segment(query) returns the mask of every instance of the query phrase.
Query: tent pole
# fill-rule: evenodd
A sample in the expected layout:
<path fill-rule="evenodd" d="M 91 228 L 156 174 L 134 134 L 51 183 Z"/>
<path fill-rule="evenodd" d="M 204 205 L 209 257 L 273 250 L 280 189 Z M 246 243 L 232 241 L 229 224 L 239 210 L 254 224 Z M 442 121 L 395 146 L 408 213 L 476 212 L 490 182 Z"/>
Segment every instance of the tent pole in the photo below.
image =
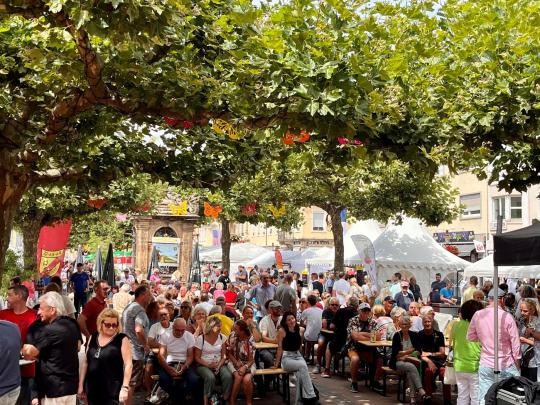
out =
<path fill-rule="evenodd" d="M 498 294 L 498 266 L 494 265 L 494 274 L 493 281 L 494 283 L 493 288 L 494 298 L 493 296 L 494 304 L 494 379 L 496 384 L 499 380 L 499 372 L 500 374 L 499 365 L 499 352 L 498 329 L 499 329 L 498 322 L 499 299 Z"/>

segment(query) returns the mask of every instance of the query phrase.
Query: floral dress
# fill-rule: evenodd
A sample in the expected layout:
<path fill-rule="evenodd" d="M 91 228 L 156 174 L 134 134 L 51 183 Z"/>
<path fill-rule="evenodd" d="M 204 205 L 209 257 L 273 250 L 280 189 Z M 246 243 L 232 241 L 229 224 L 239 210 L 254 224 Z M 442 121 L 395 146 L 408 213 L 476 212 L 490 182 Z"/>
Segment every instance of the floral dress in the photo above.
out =
<path fill-rule="evenodd" d="M 240 340 L 233 331 L 232 332 L 229 337 L 227 342 L 228 348 L 228 353 L 241 362 L 243 365 L 247 365 L 251 355 L 253 358 L 255 351 L 255 341 L 251 335 L 248 339 Z M 236 370 L 234 366 L 230 360 L 227 365 L 233 374 Z M 255 362 L 253 362 L 250 370 L 251 374 L 254 374 L 256 369 Z"/>

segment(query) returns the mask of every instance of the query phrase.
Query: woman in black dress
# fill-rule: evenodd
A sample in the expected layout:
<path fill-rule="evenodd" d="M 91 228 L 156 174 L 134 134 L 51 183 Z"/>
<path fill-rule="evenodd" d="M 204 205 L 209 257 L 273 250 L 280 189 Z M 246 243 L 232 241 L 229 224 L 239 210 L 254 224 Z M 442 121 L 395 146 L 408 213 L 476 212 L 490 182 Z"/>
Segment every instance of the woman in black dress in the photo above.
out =
<path fill-rule="evenodd" d="M 81 401 L 85 399 L 89 405 L 116 405 L 127 400 L 132 369 L 131 347 L 127 336 L 120 332 L 120 318 L 118 312 L 112 309 L 104 309 L 97 318 L 97 332 L 92 335 L 87 345 L 87 350 L 82 365 L 80 376 L 78 394 Z"/>

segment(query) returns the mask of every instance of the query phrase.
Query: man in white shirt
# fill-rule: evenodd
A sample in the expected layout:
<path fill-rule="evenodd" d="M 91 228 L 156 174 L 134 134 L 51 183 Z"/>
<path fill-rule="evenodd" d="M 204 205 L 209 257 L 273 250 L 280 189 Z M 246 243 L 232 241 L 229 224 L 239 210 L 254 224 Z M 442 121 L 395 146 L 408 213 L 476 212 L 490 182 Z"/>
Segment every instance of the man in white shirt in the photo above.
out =
<path fill-rule="evenodd" d="M 190 367 L 193 362 L 193 348 L 195 344 L 195 338 L 190 332 L 186 331 L 186 324 L 185 320 L 181 318 L 177 318 L 173 323 L 172 327 L 164 332 L 160 339 L 160 345 L 158 357 L 159 363 L 161 367 L 159 371 L 160 380 L 160 385 L 170 396 L 174 403 L 185 400 L 186 394 L 190 393 L 195 403 L 199 403 L 202 398 L 194 398 L 202 392 L 201 380 L 192 367 Z"/>
<path fill-rule="evenodd" d="M 402 276 L 401 273 L 395 273 L 392 277 L 392 284 L 389 289 L 390 289 L 390 295 L 391 297 L 395 297 L 400 291 L 401 293 L 401 280 Z"/>
<path fill-rule="evenodd" d="M 339 275 L 339 280 L 334 283 L 333 288 L 333 292 L 338 299 L 341 307 L 343 307 L 346 305 L 347 297 L 350 291 L 350 286 L 349 282 L 345 278 L 345 273 L 341 272 Z"/>
<path fill-rule="evenodd" d="M 281 318 L 281 314 L 282 306 L 280 302 L 273 300 L 268 304 L 268 315 L 264 316 L 260 322 L 259 326 L 261 333 L 263 342 L 277 344 L 277 331 Z M 272 366 L 274 362 L 275 350 L 264 349 L 260 351 L 260 358 L 263 362 L 266 369 Z"/>

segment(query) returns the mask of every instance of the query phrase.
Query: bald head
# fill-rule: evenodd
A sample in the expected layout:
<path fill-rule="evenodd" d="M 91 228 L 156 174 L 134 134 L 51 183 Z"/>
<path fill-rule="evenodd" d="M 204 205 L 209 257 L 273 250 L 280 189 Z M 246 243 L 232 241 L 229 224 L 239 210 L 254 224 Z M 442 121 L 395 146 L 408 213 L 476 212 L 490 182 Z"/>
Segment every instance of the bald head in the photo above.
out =
<path fill-rule="evenodd" d="M 177 328 L 181 328 L 185 329 L 187 325 L 185 319 L 180 317 L 178 318 L 176 318 L 173 323 L 173 327 Z"/>

